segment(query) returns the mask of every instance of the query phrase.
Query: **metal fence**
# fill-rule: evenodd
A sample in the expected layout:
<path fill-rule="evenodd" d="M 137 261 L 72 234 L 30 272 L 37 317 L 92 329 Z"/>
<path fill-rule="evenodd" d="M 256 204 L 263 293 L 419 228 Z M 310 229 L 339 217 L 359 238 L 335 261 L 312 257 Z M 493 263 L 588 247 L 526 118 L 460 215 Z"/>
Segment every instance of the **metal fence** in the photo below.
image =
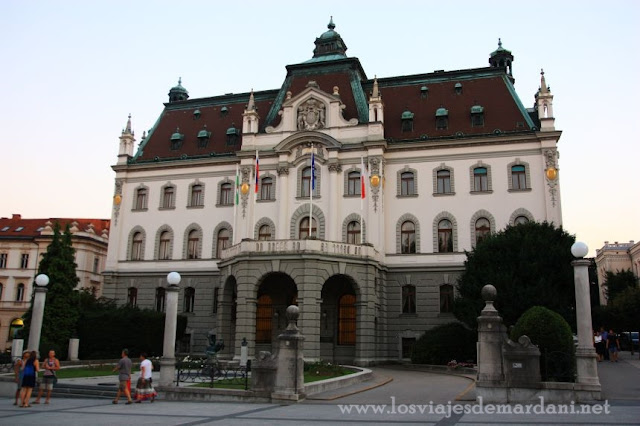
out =
<path fill-rule="evenodd" d="M 176 385 L 185 384 L 205 384 L 212 388 L 218 388 L 241 389 L 248 390 L 251 371 L 251 362 L 249 359 L 246 366 L 233 365 L 226 363 L 220 362 L 215 357 L 197 359 L 186 358 L 176 363 Z"/>

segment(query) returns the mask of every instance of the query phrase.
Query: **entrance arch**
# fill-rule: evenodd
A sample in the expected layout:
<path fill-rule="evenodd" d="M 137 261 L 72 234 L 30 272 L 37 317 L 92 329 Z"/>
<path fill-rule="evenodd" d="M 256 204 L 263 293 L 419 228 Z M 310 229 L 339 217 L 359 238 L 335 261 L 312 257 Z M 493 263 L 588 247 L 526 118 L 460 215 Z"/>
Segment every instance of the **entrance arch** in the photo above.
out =
<path fill-rule="evenodd" d="M 353 364 L 355 359 L 355 352 L 357 341 L 356 331 L 357 315 L 356 305 L 358 298 L 355 281 L 347 275 L 334 275 L 324 283 L 321 294 L 322 301 L 321 308 L 320 337 L 320 356 L 322 360 L 342 364 Z"/>
<path fill-rule="evenodd" d="M 255 348 L 256 354 L 262 351 L 266 351 L 273 352 L 276 348 L 273 342 L 276 342 L 277 336 L 283 332 L 287 325 L 286 315 L 286 308 L 291 305 L 297 305 L 297 295 L 298 291 L 295 283 L 289 275 L 277 272 L 279 273 L 271 273 L 264 276 L 259 285 L 257 291 L 256 321 L 255 328 L 256 333 Z"/>

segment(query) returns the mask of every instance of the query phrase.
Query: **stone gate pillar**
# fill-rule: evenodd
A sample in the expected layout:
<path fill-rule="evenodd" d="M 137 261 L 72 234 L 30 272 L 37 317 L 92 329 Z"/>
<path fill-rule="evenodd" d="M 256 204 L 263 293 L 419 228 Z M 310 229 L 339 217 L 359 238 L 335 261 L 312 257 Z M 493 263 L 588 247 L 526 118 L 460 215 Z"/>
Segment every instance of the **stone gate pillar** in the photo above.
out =
<path fill-rule="evenodd" d="M 504 330 L 501 317 L 493 305 L 497 292 L 494 286 L 490 285 L 485 285 L 481 293 L 486 305 L 478 319 L 478 343 L 477 341 L 478 373 L 477 378 L 478 382 L 478 386 L 487 385 L 496 385 L 504 382 L 504 373 L 502 359 L 502 349 Z"/>

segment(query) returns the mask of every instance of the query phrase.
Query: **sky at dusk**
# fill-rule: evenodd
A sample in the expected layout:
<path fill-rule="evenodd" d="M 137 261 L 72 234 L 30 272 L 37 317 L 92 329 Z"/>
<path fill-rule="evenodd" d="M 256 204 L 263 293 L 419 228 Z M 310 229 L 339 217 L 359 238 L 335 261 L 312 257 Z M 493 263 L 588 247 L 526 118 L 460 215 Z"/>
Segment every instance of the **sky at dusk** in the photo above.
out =
<path fill-rule="evenodd" d="M 330 15 L 348 48 L 347 56 L 359 58 L 368 77 L 386 77 L 488 66 L 489 53 L 496 49 L 499 36 L 515 57 L 513 68 L 516 89 L 525 107 L 532 107 L 543 67 L 554 97 L 555 126 L 564 132 L 559 142 L 560 182 L 564 228 L 589 245 L 591 256 L 605 242 L 640 240 L 640 141 L 632 125 L 639 122 L 640 78 L 640 1 L 537 1 L 533 2 L 475 1 L 249 1 L 235 2 L 201 1 L 31 1 L 1 0 L 0 5 L 0 80 L 3 84 L 4 100 L 0 106 L 0 167 L 3 183 L 0 187 L 0 217 L 22 214 L 24 218 L 61 217 L 110 218 L 114 183 L 112 165 L 116 163 L 120 133 L 130 112 L 136 139 L 153 126 L 162 111 L 169 90 L 180 78 L 192 98 L 280 88 L 286 75 L 285 66 L 311 59 L 315 38 L 325 31 Z"/>

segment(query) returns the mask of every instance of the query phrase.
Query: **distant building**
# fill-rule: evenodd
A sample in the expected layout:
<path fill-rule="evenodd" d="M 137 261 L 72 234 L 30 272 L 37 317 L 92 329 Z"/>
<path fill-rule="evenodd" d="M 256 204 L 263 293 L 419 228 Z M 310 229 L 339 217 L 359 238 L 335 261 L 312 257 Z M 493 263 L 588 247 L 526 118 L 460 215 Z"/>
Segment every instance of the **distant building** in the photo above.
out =
<path fill-rule="evenodd" d="M 606 280 L 605 276 L 607 272 L 615 273 L 620 271 L 631 270 L 636 277 L 640 277 L 640 242 L 636 243 L 633 239 L 627 243 L 619 243 L 617 241 L 611 244 L 606 240 L 602 248 L 596 250 L 596 257 L 595 259 L 599 284 L 600 305 L 607 305 L 606 288 L 604 284 Z"/>
<path fill-rule="evenodd" d="M 346 45 L 332 23 L 316 40 L 312 59 L 287 66 L 282 86 L 269 90 L 192 99 L 179 79 L 153 128 L 144 134 L 134 155 L 135 140 L 130 119 L 121 134 L 116 171 L 111 233 L 103 295 L 143 308 L 165 309 L 166 273 L 180 272 L 179 311 L 188 316 L 187 335 L 178 349 L 203 352 L 209 332 L 226 341 L 222 357 L 239 357 L 243 337 L 248 343 L 250 356 L 273 349 L 272 342 L 286 325 L 285 308 L 296 303 L 302 312 L 298 323 L 306 339 L 304 353 L 308 359 L 364 364 L 409 357 L 413 343 L 426 329 L 453 321 L 452 306 L 455 284 L 466 258 L 464 251 L 472 249 L 478 240 L 507 226 L 530 221 L 547 221 L 562 225 L 557 143 L 562 133 L 554 127 L 553 97 L 543 74 L 531 108 L 525 108 L 515 91 L 512 69 L 514 56 L 499 43 L 487 67 L 380 78 L 368 78 L 358 58 L 346 56 Z"/>
<path fill-rule="evenodd" d="M 46 251 L 52 239 L 54 221 L 60 223 L 62 233 L 68 223 L 70 225 L 79 281 L 79 288 L 87 288 L 97 295 L 101 294 L 103 279 L 101 274 L 104 269 L 107 251 L 109 223 L 108 219 L 74 219 L 66 218 L 24 219 L 17 213 L 10 218 L 0 218 L 0 350 L 6 349 L 13 337 L 14 332 L 20 327 L 22 315 L 28 310 L 35 278 L 41 257 Z"/>

